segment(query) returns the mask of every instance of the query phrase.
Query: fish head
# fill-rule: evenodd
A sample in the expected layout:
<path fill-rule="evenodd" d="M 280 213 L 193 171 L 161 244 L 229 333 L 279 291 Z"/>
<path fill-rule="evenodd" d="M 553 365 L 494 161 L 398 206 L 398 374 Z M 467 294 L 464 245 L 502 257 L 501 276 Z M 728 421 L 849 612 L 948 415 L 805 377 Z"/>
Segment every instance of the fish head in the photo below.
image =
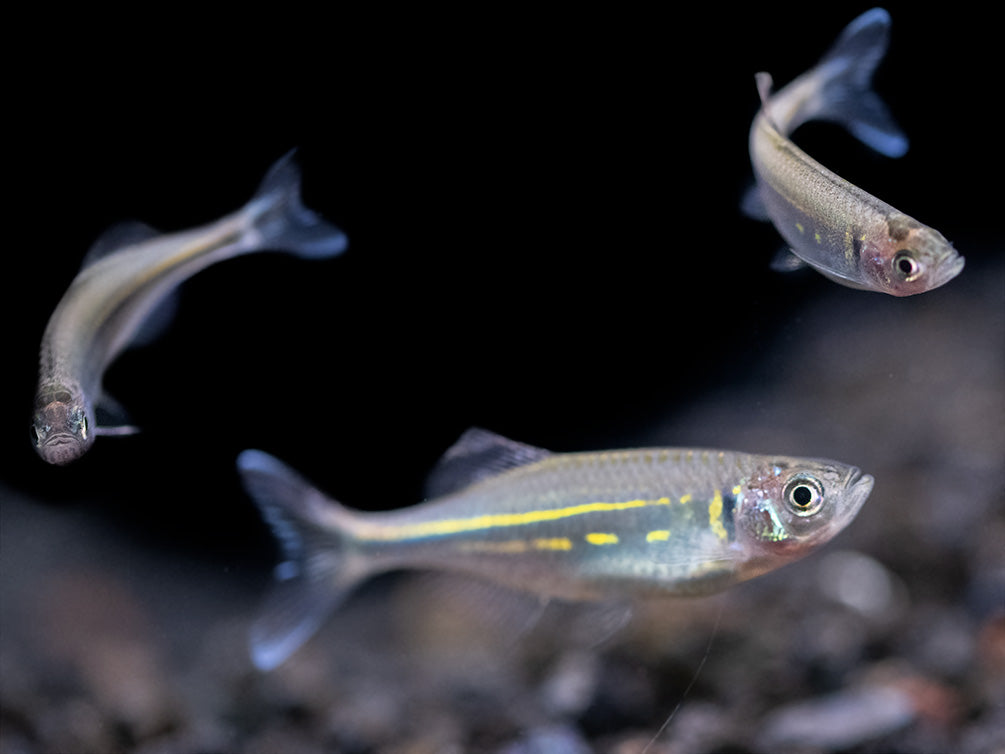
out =
<path fill-rule="evenodd" d="M 94 420 L 92 411 L 86 401 L 66 387 L 53 385 L 43 388 L 38 394 L 31 430 L 34 447 L 43 460 L 51 464 L 64 465 L 80 457 L 89 449 L 94 440 Z"/>
<path fill-rule="evenodd" d="M 788 458 L 768 458 L 757 467 L 741 487 L 735 510 L 736 545 L 740 553 L 739 576 L 741 580 L 754 577 L 804 556 L 830 540 L 847 526 L 855 517 L 872 490 L 874 479 L 853 466 L 822 460 Z"/>
<path fill-rule="evenodd" d="M 907 296 L 925 292 L 943 285 L 958 275 L 964 266 L 964 259 L 941 233 L 902 214 L 894 214 L 886 221 L 886 234 L 865 245 L 862 260 L 865 275 L 874 282 L 878 289 L 895 296 Z"/>

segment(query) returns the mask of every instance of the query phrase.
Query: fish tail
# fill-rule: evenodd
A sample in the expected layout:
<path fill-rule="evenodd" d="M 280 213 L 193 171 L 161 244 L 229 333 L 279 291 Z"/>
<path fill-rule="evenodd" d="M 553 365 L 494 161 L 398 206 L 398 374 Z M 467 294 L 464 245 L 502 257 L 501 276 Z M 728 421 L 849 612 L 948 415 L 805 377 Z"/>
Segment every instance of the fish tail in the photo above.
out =
<path fill-rule="evenodd" d="M 822 119 L 838 122 L 863 143 L 880 153 L 890 157 L 899 157 L 906 153 L 909 140 L 894 121 L 885 104 L 872 89 L 872 76 L 888 49 L 891 20 L 889 14 L 884 8 L 873 8 L 852 21 L 810 75 L 818 78 L 819 84 L 818 96 L 808 98 L 800 121 Z"/>
<path fill-rule="evenodd" d="M 284 250 L 305 258 L 324 258 L 339 255 L 347 247 L 347 237 L 342 231 L 303 205 L 300 195 L 301 176 L 292 150 L 275 163 L 264 178 L 255 196 L 248 205 L 248 211 L 252 214 L 254 227 L 262 236 L 261 246 Z"/>
<path fill-rule="evenodd" d="M 311 637 L 334 608 L 340 603 L 364 575 L 349 553 L 351 538 L 348 529 L 352 513 L 323 494 L 293 470 L 272 456 L 257 450 L 245 450 L 238 456 L 237 465 L 245 488 L 256 503 L 280 544 L 284 560 L 275 569 L 275 581 L 258 618 L 250 629 L 250 648 L 252 660 L 259 669 L 265 671 L 275 668 Z"/>

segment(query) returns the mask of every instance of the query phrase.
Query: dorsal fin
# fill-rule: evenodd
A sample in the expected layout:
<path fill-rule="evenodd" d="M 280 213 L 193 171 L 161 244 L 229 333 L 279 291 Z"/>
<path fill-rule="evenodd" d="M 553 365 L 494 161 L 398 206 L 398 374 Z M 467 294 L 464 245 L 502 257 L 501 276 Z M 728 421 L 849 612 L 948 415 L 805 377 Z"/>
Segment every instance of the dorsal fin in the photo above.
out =
<path fill-rule="evenodd" d="M 437 497 L 458 491 L 486 478 L 497 475 L 505 471 L 537 462 L 550 455 L 550 451 L 515 441 L 481 428 L 473 427 L 464 432 L 439 460 L 427 479 L 426 490 L 428 498 Z"/>
<path fill-rule="evenodd" d="M 86 268 L 95 262 L 127 246 L 137 244 L 161 234 L 158 231 L 139 221 L 126 221 L 115 224 L 102 233 L 88 251 L 83 261 L 82 267 Z"/>
<path fill-rule="evenodd" d="M 772 116 L 769 106 L 773 84 L 772 76 L 766 72 L 759 72 L 755 74 L 755 82 L 764 115 L 770 124 L 776 131 L 781 131 Z"/>

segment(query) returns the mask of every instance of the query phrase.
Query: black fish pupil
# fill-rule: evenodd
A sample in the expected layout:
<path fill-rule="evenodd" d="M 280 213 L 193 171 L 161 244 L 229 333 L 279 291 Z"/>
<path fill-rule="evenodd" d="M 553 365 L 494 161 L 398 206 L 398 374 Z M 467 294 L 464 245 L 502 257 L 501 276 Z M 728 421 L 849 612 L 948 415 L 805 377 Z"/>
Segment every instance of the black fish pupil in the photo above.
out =
<path fill-rule="evenodd" d="M 792 497 L 795 504 L 801 507 L 806 507 L 813 501 L 813 492 L 808 486 L 799 486 L 794 489 L 792 493 Z"/>

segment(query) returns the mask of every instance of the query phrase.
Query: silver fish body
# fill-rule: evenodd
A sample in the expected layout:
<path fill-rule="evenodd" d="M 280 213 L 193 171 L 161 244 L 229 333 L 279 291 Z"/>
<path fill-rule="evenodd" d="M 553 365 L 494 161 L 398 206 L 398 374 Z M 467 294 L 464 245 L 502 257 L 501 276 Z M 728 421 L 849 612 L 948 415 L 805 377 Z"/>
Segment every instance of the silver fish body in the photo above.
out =
<path fill-rule="evenodd" d="M 38 454 L 49 463 L 65 464 L 83 455 L 93 443 L 96 435 L 132 431 L 125 427 L 96 427 L 95 408 L 110 401 L 100 388 L 105 369 L 126 346 L 133 342 L 151 315 L 181 282 L 208 266 L 237 255 L 268 249 L 291 252 L 306 258 L 331 257 L 345 249 L 346 235 L 301 205 L 299 196 L 300 176 L 291 154 L 278 161 L 271 169 L 253 199 L 240 210 L 204 227 L 159 236 L 151 231 L 116 229 L 98 242 L 52 314 L 43 336 L 40 352 L 40 377 L 34 405 L 32 438 Z"/>
<path fill-rule="evenodd" d="M 889 156 L 900 156 L 907 150 L 907 140 L 893 122 L 881 100 L 870 89 L 871 75 L 887 49 L 890 19 L 886 11 L 877 7 L 854 20 L 818 65 L 772 95 L 770 74 L 758 73 L 757 84 L 762 103 L 750 130 L 749 149 L 756 180 L 756 191 L 746 204 L 750 215 L 767 214 L 796 257 L 834 281 L 850 287 L 904 296 L 925 292 L 947 283 L 963 269 L 964 260 L 941 234 L 834 174 L 797 147 L 788 137 L 802 123 L 815 119 L 839 121 L 864 143 Z"/>
<path fill-rule="evenodd" d="M 287 560 L 278 567 L 276 590 L 252 632 L 252 657 L 263 670 L 276 666 L 310 636 L 330 610 L 362 580 L 375 573 L 398 568 L 436 569 L 468 574 L 548 598 L 575 600 L 618 600 L 659 595 L 700 595 L 715 592 L 793 561 L 829 540 L 852 520 L 872 489 L 873 479 L 851 466 L 827 461 L 705 450 L 660 448 L 586 453 L 554 454 L 479 430 L 469 430 L 446 455 L 439 475 L 452 480 L 442 494 L 414 507 L 382 513 L 353 512 L 328 498 L 279 461 L 259 451 L 244 451 L 237 462 L 245 485 L 278 536 Z"/>

